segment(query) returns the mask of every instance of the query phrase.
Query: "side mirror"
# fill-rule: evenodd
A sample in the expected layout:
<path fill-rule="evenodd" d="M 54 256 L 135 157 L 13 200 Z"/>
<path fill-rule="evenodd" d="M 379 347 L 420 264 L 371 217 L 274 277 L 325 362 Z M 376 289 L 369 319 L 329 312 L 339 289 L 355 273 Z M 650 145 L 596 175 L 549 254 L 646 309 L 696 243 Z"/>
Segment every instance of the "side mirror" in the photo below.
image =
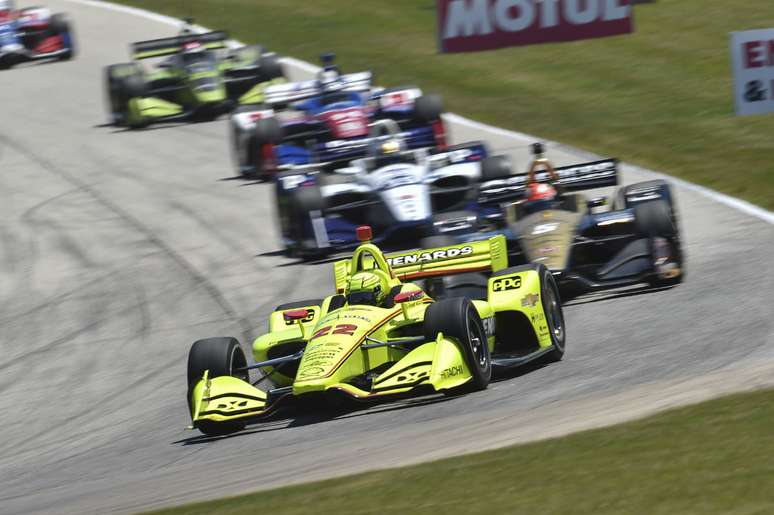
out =
<path fill-rule="evenodd" d="M 283 312 L 283 318 L 287 321 L 291 321 L 302 320 L 306 318 L 311 312 L 310 310 L 306 309 L 294 309 L 296 310 L 291 310 Z"/>
<path fill-rule="evenodd" d="M 412 291 L 402 292 L 394 296 L 394 302 L 397 304 L 408 302 L 420 299 L 424 294 L 421 290 L 414 290 Z"/>

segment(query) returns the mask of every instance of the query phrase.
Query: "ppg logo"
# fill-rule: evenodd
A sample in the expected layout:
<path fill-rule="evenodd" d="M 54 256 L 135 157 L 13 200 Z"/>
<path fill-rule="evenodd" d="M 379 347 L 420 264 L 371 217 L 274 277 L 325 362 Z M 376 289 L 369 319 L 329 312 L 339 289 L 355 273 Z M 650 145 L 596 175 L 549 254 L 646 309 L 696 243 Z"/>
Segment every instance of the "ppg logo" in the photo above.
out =
<path fill-rule="evenodd" d="M 520 288 L 522 283 L 520 275 L 511 277 L 501 278 L 494 281 L 492 285 L 493 292 L 500 292 L 508 290 L 512 290 Z"/>

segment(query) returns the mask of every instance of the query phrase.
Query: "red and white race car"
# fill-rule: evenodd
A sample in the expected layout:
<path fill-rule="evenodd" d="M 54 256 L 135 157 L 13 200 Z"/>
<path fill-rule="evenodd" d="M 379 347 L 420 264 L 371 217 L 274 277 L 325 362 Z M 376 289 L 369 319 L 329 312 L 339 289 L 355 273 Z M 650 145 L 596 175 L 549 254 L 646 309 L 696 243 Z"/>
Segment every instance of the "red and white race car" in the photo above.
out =
<path fill-rule="evenodd" d="M 313 80 L 269 85 L 264 89 L 263 105 L 243 105 L 232 114 L 231 125 L 232 148 L 238 172 L 242 175 L 255 175 L 259 178 L 270 179 L 276 171 L 302 165 L 339 166 L 353 159 L 365 156 L 369 147 L 377 139 L 372 130 L 377 121 L 388 119 L 396 122 L 407 149 L 430 148 L 444 148 L 446 144 L 445 130 L 441 117 L 443 104 L 438 96 L 424 95 L 420 89 L 412 86 L 386 89 L 373 86 L 371 72 L 341 74 L 333 62 L 333 54 L 324 54 L 323 60 L 324 67 Z"/>
<path fill-rule="evenodd" d="M 69 60 L 74 56 L 75 50 L 73 30 L 66 15 L 59 13 L 53 15 L 50 9 L 38 7 L 27 8 L 16 10 L 12 0 L 0 0 L 0 69 L 8 68 L 22 62 L 41 59 L 52 59 Z"/>

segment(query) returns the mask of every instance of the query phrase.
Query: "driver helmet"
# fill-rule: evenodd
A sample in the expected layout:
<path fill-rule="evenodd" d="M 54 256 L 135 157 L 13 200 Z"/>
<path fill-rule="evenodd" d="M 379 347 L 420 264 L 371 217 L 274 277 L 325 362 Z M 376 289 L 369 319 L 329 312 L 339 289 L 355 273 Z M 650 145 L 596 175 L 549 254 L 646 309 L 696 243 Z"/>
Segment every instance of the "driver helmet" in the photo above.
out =
<path fill-rule="evenodd" d="M 386 299 L 389 289 L 389 283 L 387 275 L 382 270 L 370 270 L 355 273 L 350 279 L 346 286 L 345 293 L 348 303 L 352 305 L 356 304 L 378 306 Z"/>
<path fill-rule="evenodd" d="M 391 138 L 382 139 L 372 142 L 369 147 L 369 157 L 373 158 L 376 166 L 383 166 L 400 161 L 402 154 L 405 149 L 405 145 L 402 139 L 397 137 L 389 137 Z"/>
<path fill-rule="evenodd" d="M 543 183 L 532 183 L 528 185 L 527 192 L 527 198 L 529 202 L 538 201 L 551 201 L 556 198 L 557 192 L 553 186 Z"/>

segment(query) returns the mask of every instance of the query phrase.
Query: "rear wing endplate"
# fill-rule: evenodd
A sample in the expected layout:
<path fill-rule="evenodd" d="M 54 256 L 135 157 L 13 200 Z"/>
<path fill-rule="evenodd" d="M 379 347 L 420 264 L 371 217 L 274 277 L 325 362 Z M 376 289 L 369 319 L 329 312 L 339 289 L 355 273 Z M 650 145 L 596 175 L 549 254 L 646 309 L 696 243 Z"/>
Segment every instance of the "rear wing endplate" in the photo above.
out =
<path fill-rule="evenodd" d="M 473 272 L 485 272 L 492 273 L 507 268 L 508 264 L 507 245 L 505 236 L 499 235 L 485 240 L 456 244 L 448 246 L 426 249 L 422 249 L 385 254 L 386 259 L 396 277 L 404 281 Z M 334 273 L 337 292 L 343 293 L 350 275 L 351 259 L 338 261 L 334 265 Z"/>
<path fill-rule="evenodd" d="M 131 46 L 132 59 L 143 59 L 173 55 L 182 51 L 186 44 L 197 43 L 208 49 L 216 49 L 225 48 L 228 35 L 225 31 L 215 31 L 201 34 L 189 34 L 180 36 L 157 39 L 133 43 Z"/>

